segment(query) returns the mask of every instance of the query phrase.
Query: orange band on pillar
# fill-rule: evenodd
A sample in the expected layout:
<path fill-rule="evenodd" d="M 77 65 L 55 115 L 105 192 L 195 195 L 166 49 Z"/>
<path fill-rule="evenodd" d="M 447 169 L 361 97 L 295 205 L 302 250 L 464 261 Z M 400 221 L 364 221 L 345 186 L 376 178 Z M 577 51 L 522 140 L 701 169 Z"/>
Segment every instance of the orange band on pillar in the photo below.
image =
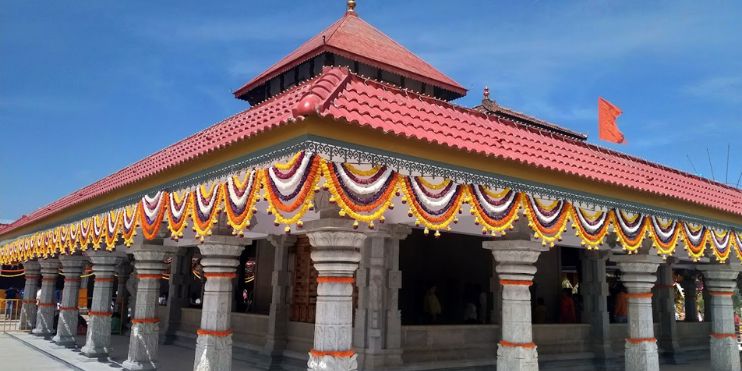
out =
<path fill-rule="evenodd" d="M 626 294 L 627 298 L 652 298 L 653 294 L 650 292 L 645 292 L 643 293 L 628 293 Z"/>
<path fill-rule="evenodd" d="M 504 286 L 507 285 L 515 285 L 528 286 L 532 286 L 533 282 L 529 280 L 516 280 L 500 279 L 500 284 Z"/>
<path fill-rule="evenodd" d="M 112 314 L 112 312 L 108 312 L 90 311 L 88 313 L 89 316 L 111 316 Z"/>
<path fill-rule="evenodd" d="M 80 278 L 66 278 L 65 277 L 64 282 L 79 282 L 81 281 Z"/>
<path fill-rule="evenodd" d="M 320 276 L 322 277 L 317 277 L 317 283 L 336 283 L 349 284 L 353 284 L 355 281 L 354 277 L 346 277 L 326 276 Z"/>
<path fill-rule="evenodd" d="M 710 336 L 717 339 L 729 338 L 736 339 L 736 334 L 732 333 L 711 333 Z"/>
<path fill-rule="evenodd" d="M 638 344 L 644 342 L 656 342 L 656 338 L 652 338 L 654 337 L 650 338 L 626 338 L 626 341 L 633 344 Z"/>
<path fill-rule="evenodd" d="M 709 295 L 714 296 L 733 296 L 733 292 L 725 291 L 709 291 Z"/>
<path fill-rule="evenodd" d="M 536 347 L 536 344 L 532 342 L 526 343 L 521 343 L 511 342 L 504 340 L 500 340 L 499 344 L 505 347 L 515 347 L 532 349 Z"/>
<path fill-rule="evenodd" d="M 356 354 L 353 350 L 339 351 L 321 351 L 312 349 L 310 352 L 311 355 L 316 357 L 329 356 L 337 358 L 349 358 Z"/>
<path fill-rule="evenodd" d="M 37 279 L 41 276 L 35 275 L 25 275 L 26 280 Z"/>
<path fill-rule="evenodd" d="M 196 331 L 197 335 L 203 335 L 219 337 L 226 337 L 232 335 L 232 330 L 220 331 L 216 331 L 203 329 L 199 329 Z"/>
<path fill-rule="evenodd" d="M 113 278 L 105 277 L 99 277 L 101 278 L 96 277 L 94 280 L 94 282 L 113 282 L 114 280 Z"/>
<path fill-rule="evenodd" d="M 141 319 L 132 319 L 131 322 L 135 324 L 157 323 L 158 323 L 161 321 L 157 318 L 143 318 Z"/>
<path fill-rule="evenodd" d="M 204 273 L 204 277 L 207 278 L 221 278 L 232 279 L 237 277 L 237 274 L 235 273 L 224 272 L 224 273 L 217 272 L 214 272 L 210 273 Z"/>
<path fill-rule="evenodd" d="M 76 311 L 80 309 L 77 307 L 61 307 L 60 306 L 59 311 Z"/>
<path fill-rule="evenodd" d="M 52 282 L 56 282 L 56 277 L 45 277 L 41 280 L 43 281 Z"/>
<path fill-rule="evenodd" d="M 22 303 L 25 304 L 35 304 L 36 302 L 36 300 L 22 300 Z"/>
<path fill-rule="evenodd" d="M 160 274 L 137 274 L 137 278 L 140 279 L 159 279 L 163 276 Z"/>
<path fill-rule="evenodd" d="M 41 307 L 55 307 L 56 305 L 56 303 L 40 303 L 36 306 Z"/>

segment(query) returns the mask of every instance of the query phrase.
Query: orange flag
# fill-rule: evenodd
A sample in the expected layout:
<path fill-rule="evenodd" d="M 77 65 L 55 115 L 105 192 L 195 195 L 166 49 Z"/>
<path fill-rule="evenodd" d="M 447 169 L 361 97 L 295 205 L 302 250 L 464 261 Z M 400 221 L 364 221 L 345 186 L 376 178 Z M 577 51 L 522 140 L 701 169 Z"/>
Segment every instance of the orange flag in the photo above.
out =
<path fill-rule="evenodd" d="M 616 124 L 616 120 L 623 112 L 617 107 L 600 96 L 598 102 L 598 113 L 599 135 L 599 139 L 610 142 L 621 144 L 625 144 L 625 139 L 623 134 L 618 128 Z"/>

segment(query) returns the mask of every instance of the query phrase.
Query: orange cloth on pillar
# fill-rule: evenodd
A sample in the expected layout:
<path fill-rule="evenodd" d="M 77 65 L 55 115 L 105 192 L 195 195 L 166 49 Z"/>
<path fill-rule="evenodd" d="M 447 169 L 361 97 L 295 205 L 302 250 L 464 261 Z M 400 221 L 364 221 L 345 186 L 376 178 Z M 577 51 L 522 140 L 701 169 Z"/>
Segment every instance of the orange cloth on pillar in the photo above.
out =
<path fill-rule="evenodd" d="M 599 139 L 610 142 L 621 144 L 625 143 L 625 139 L 623 134 L 618 128 L 616 124 L 616 120 L 623 112 L 617 107 L 600 96 L 598 102 L 598 113 L 599 135 Z"/>

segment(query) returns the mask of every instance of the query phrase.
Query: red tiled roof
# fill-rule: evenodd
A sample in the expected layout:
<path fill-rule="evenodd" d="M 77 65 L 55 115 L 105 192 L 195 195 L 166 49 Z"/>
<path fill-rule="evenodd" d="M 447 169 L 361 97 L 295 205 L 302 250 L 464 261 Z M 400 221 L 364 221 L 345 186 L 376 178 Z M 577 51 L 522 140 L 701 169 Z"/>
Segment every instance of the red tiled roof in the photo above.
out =
<path fill-rule="evenodd" d="M 453 148 L 519 162 L 523 164 L 555 171 L 617 186 L 673 198 L 742 216 L 742 190 L 727 186 L 640 159 L 559 135 L 457 106 L 447 102 L 423 96 L 355 75 L 344 68 L 327 68 L 317 77 L 291 89 L 166 148 L 103 179 L 46 206 L 0 230 L 1 235 L 105 194 L 151 177 L 166 170 L 276 127 L 316 114 L 329 118 L 345 120 L 353 124 L 380 130 L 385 133 L 447 146 Z"/>
<path fill-rule="evenodd" d="M 303 44 L 298 48 L 236 91 L 234 95 L 238 97 L 257 86 L 278 75 L 324 52 L 331 52 L 352 59 L 433 85 L 462 95 L 466 93 L 466 89 L 450 78 L 442 73 L 426 62 L 353 13 L 348 13 L 326 29 Z"/>

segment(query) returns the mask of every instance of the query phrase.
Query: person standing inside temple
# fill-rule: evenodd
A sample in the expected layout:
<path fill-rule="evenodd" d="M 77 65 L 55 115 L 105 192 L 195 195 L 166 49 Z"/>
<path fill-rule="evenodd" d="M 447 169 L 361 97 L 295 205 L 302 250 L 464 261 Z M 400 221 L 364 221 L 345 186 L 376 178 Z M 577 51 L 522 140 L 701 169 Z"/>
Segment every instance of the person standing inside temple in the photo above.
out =
<path fill-rule="evenodd" d="M 574 300 L 572 296 L 572 289 L 568 288 L 564 288 L 560 297 L 560 312 L 559 323 L 576 323 L 576 311 L 575 304 Z"/>
<path fill-rule="evenodd" d="M 615 300 L 614 313 L 614 318 L 615 322 L 620 323 L 627 323 L 628 307 L 628 297 L 626 288 L 622 284 L 621 286 Z"/>
<path fill-rule="evenodd" d="M 437 287 L 434 285 L 429 288 L 426 293 L 424 300 L 424 310 L 427 320 L 431 323 L 437 323 L 438 317 L 442 312 L 442 308 L 439 300 L 436 293 Z"/>

